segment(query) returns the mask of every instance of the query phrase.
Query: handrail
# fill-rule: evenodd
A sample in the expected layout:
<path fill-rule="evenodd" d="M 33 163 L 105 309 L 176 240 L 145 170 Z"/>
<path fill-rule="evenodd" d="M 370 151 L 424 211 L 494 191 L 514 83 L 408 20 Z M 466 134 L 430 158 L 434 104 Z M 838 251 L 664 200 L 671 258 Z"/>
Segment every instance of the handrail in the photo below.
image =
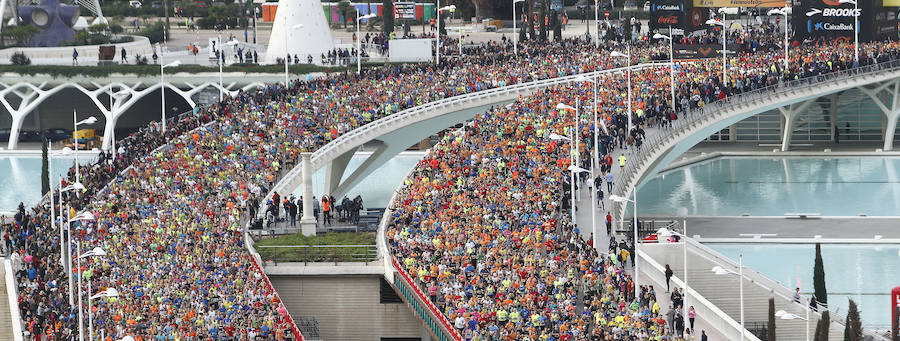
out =
<path fill-rule="evenodd" d="M 419 287 L 404 268 L 400 265 L 396 258 L 392 257 L 392 262 L 395 268 L 400 274 L 402 279 L 408 286 L 412 288 L 418 299 L 426 305 L 431 313 L 430 315 L 435 316 L 440 321 L 444 331 L 451 336 L 454 340 L 461 341 L 463 339 L 446 318 L 436 307 L 431 300 L 427 298 Z"/>
<path fill-rule="evenodd" d="M 10 309 L 10 319 L 14 341 L 22 341 L 24 337 L 20 314 L 20 309 L 18 303 L 18 292 L 15 279 L 15 274 L 12 263 L 12 256 L 0 259 L 2 263 L 5 279 L 6 293 L 0 293 L 0 295 L 5 294 L 8 299 L 8 309 Z"/>
<path fill-rule="evenodd" d="M 788 92 L 794 93 L 798 91 L 820 86 L 820 82 L 855 79 L 877 73 L 891 72 L 900 70 L 900 60 L 893 60 L 888 62 L 878 63 L 856 68 L 841 70 L 825 74 L 812 76 L 780 83 L 750 91 L 732 95 L 708 104 L 701 108 L 691 109 L 687 115 L 682 115 L 679 119 L 672 122 L 672 128 L 647 137 L 643 142 L 641 150 L 632 150 L 631 161 L 620 174 L 612 193 L 625 197 L 629 196 L 627 191 L 632 185 L 636 191 L 636 176 L 648 163 L 653 161 L 656 154 L 664 151 L 666 146 L 671 142 L 688 133 L 693 129 L 718 120 L 732 113 L 734 109 L 756 103 L 762 100 Z M 625 203 L 620 203 L 615 210 L 620 217 L 624 214 Z"/>

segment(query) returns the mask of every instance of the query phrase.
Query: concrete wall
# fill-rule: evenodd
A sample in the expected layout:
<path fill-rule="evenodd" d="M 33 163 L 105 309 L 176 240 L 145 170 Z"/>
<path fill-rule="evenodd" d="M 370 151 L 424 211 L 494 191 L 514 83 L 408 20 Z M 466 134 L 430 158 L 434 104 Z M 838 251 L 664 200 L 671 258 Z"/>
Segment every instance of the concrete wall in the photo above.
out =
<path fill-rule="evenodd" d="M 422 323 L 414 316 L 405 303 L 379 304 L 381 275 L 350 276 L 287 276 L 270 274 L 270 280 L 284 302 L 288 310 L 295 319 L 300 316 L 314 316 L 318 323 L 321 340 L 332 341 L 379 340 L 383 338 L 421 338 L 423 331 Z M 312 336 L 307 339 L 318 339 Z"/>
<path fill-rule="evenodd" d="M 9 48 L 0 50 L 0 63 L 9 65 L 11 56 L 17 52 L 24 52 L 24 54 L 33 60 L 62 60 L 64 61 L 72 59 L 73 49 L 77 50 L 79 55 L 79 60 L 89 60 L 95 63 L 98 58 L 99 52 L 99 45 L 86 45 L 82 46 L 48 47 Z M 148 38 L 141 36 L 132 36 L 135 40 L 127 43 L 111 44 L 116 46 L 116 54 L 114 61 L 118 62 L 122 58 L 119 54 L 123 47 L 126 49 L 129 61 L 129 63 L 133 63 L 133 56 L 139 55 L 152 55 L 153 49 Z"/>

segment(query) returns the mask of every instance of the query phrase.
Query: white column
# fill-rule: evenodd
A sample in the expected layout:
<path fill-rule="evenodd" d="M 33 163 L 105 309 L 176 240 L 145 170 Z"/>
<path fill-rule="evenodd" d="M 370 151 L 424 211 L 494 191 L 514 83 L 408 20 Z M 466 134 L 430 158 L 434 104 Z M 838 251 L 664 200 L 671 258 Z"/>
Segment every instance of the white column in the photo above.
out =
<path fill-rule="evenodd" d="M 316 233 L 316 220 L 314 214 L 314 206 L 312 188 L 311 152 L 303 152 L 301 155 L 302 186 L 303 204 L 303 214 L 300 221 L 303 235 L 308 236 L 314 236 Z"/>
<path fill-rule="evenodd" d="M 900 116 L 900 111 L 893 111 L 887 114 L 885 122 L 886 125 L 884 131 L 884 144 L 883 151 L 891 151 L 893 148 L 893 142 L 896 130 L 897 123 Z"/>
<path fill-rule="evenodd" d="M 784 124 L 783 125 L 783 135 L 781 151 L 788 151 L 792 137 L 792 129 L 795 118 L 795 111 L 790 109 L 779 109 L 782 114 Z"/>

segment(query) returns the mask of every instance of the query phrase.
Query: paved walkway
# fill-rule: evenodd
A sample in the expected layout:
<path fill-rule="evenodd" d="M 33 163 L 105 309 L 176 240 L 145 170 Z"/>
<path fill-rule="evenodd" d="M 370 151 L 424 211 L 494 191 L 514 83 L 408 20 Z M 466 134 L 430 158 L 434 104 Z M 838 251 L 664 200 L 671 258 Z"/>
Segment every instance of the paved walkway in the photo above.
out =
<path fill-rule="evenodd" d="M 709 341 L 730 341 L 727 337 L 715 329 L 705 320 L 703 316 L 697 315 L 694 325 L 695 329 L 694 336 L 694 340 L 700 340 L 701 332 L 705 331 Z M 642 285 L 653 285 L 656 292 L 657 300 L 659 304 L 661 313 L 665 314 L 672 305 L 670 294 L 664 291 L 664 284 L 654 282 L 650 280 L 650 276 L 644 275 L 644 271 L 642 269 L 641 274 L 640 281 Z M 685 327 L 690 329 L 690 323 L 686 316 L 685 319 Z"/>

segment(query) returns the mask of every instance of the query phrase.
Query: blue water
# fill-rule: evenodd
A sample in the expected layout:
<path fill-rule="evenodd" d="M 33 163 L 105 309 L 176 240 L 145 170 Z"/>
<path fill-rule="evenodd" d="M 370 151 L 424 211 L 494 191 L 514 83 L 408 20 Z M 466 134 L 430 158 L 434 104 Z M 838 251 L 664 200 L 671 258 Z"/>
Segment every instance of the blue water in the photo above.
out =
<path fill-rule="evenodd" d="M 41 166 L 42 158 L 38 156 L 0 156 L 0 211 L 14 211 L 21 201 L 28 209 L 38 203 L 41 197 Z M 74 157 L 53 157 L 53 167 L 50 173 L 52 183 L 56 183 L 60 177 L 65 175 L 70 167 L 74 165 Z M 79 160 L 84 166 L 96 158 L 85 155 L 79 155 Z"/>
<path fill-rule="evenodd" d="M 424 152 L 403 152 L 373 171 L 370 175 L 357 185 L 349 190 L 347 196 L 353 198 L 358 195 L 362 196 L 365 208 L 382 208 L 386 207 L 393 193 L 403 182 L 407 174 L 425 154 Z M 367 153 L 354 155 L 349 162 L 342 181 L 347 178 L 371 155 Z M 325 169 L 324 167 L 313 174 L 313 194 L 317 197 L 321 197 L 324 187 Z M 297 188 L 293 194 L 298 197 L 301 195 L 301 188 Z"/>
<path fill-rule="evenodd" d="M 900 216 L 900 157 L 843 157 L 827 159 L 812 157 L 721 157 L 699 163 L 693 164 L 664 173 L 646 182 L 638 191 L 638 214 L 661 215 L 676 215 L 680 211 L 690 215 L 713 216 L 737 216 L 745 213 L 755 216 L 781 216 L 791 212 L 820 213 L 825 216 L 856 216 L 862 213 L 872 216 Z"/>
<path fill-rule="evenodd" d="M 900 245 L 889 244 L 869 245 L 823 244 L 822 253 L 829 307 L 837 310 L 842 316 L 846 316 L 849 297 L 857 303 L 861 312 L 861 317 L 867 326 L 885 329 L 890 328 L 890 289 L 900 285 Z M 743 264 L 792 289 L 800 286 L 802 293 L 813 293 L 812 276 L 815 253 L 814 244 L 705 244 L 737 262 L 739 254 L 743 253 Z"/>

